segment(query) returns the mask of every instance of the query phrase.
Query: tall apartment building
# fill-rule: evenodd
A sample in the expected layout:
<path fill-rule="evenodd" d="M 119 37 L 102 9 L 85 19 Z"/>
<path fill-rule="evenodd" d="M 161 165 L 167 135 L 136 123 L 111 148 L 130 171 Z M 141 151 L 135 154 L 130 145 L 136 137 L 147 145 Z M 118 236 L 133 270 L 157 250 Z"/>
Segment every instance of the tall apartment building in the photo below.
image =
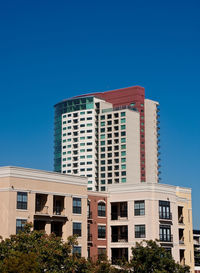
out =
<path fill-rule="evenodd" d="M 106 191 L 107 185 L 111 184 L 126 183 L 136 184 L 142 182 L 157 183 L 159 180 L 159 126 L 158 103 L 145 98 L 145 93 L 144 88 L 136 86 L 117 90 L 84 95 L 65 100 L 55 105 L 54 161 L 54 171 L 63 173 L 76 174 L 88 177 L 88 190 Z"/>

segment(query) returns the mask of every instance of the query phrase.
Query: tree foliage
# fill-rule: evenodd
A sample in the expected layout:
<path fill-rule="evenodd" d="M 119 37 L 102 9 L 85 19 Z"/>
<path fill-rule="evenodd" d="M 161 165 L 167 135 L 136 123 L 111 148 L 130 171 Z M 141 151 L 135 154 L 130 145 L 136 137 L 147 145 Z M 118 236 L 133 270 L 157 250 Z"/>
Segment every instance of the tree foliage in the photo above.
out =
<path fill-rule="evenodd" d="M 0 247 L 0 272 L 5 273 L 40 273 L 44 272 L 49 273 L 68 273 L 66 272 L 75 273 L 127 273 L 131 272 L 140 273 L 149 273 L 153 272 L 158 273 L 185 273 L 189 272 L 189 268 L 178 265 L 169 254 L 154 241 L 144 241 L 132 249 L 132 258 L 130 262 L 120 261 L 117 267 L 112 266 L 110 262 L 107 259 L 94 262 L 72 255 L 72 247 L 77 244 L 76 237 L 69 237 L 66 243 L 60 237 L 56 237 L 54 234 L 48 235 L 41 231 L 32 231 L 32 224 L 27 224 L 23 232 L 18 233 L 20 234 L 10 236 L 10 238 L 3 240 L 1 238 Z"/>
<path fill-rule="evenodd" d="M 180 264 L 176 263 L 171 254 L 163 248 L 158 245 L 156 241 L 148 240 L 150 241 L 143 241 L 140 243 L 136 243 L 136 247 L 132 248 L 132 258 L 130 262 L 130 266 L 135 273 L 153 273 L 151 272 L 158 273 L 189 273 L 190 271 L 188 266 L 181 266 Z"/>

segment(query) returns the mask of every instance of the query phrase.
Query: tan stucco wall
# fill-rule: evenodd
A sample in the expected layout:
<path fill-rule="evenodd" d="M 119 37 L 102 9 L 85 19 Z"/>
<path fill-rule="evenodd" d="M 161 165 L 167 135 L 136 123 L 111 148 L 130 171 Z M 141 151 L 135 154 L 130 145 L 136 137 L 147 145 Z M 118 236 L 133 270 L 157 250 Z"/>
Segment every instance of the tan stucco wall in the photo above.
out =
<path fill-rule="evenodd" d="M 1 177 L 1 167 L 0 169 L 0 221 L 5 224 L 0 226 L 0 235 L 4 238 L 16 233 L 16 219 L 25 219 L 29 222 L 34 222 L 36 193 L 44 194 L 48 195 L 46 206 L 48 206 L 48 213 L 51 218 L 53 215 L 53 196 L 64 196 L 64 215 L 67 216 L 67 220 L 63 226 L 63 239 L 66 240 L 68 236 L 72 235 L 72 228 L 73 222 L 82 222 L 82 236 L 78 240 L 79 245 L 82 247 L 82 256 L 87 257 L 87 178 L 83 178 L 77 177 L 77 181 L 76 180 L 76 176 L 70 176 L 58 174 L 41 172 L 39 171 L 35 173 L 22 168 L 21 172 L 15 175 L 19 177 L 14 177 L 14 173 L 5 177 Z M 20 210 L 16 208 L 17 200 L 17 192 L 23 192 L 24 190 L 28 195 L 28 206 L 27 210 Z M 82 201 L 82 213 L 79 215 L 72 213 L 72 203 L 73 197 L 80 197 Z M 46 232 L 50 233 L 51 226 L 49 221 L 45 227 Z M 76 181 L 80 182 L 80 186 Z"/>

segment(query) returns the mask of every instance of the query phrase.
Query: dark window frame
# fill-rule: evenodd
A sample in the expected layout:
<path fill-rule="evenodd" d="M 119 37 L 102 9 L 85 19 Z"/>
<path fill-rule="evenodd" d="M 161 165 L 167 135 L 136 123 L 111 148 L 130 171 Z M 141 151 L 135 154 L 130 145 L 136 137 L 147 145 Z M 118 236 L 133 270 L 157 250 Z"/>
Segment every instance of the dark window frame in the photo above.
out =
<path fill-rule="evenodd" d="M 137 216 L 141 216 L 145 215 L 145 200 L 138 200 L 134 202 L 134 215 Z"/>
<path fill-rule="evenodd" d="M 17 192 L 17 209 L 27 210 L 28 202 L 28 196 L 27 192 Z"/>
<path fill-rule="evenodd" d="M 76 214 L 81 214 L 82 212 L 82 205 L 81 198 L 78 198 L 74 197 L 73 200 L 73 213 Z"/>
<path fill-rule="evenodd" d="M 106 217 L 106 204 L 105 203 L 101 201 L 101 202 L 98 203 L 98 216 L 101 217 Z"/>
<path fill-rule="evenodd" d="M 106 226 L 100 225 L 98 225 L 98 239 L 106 239 Z"/>
<path fill-rule="evenodd" d="M 144 225 L 135 225 L 135 238 L 145 238 L 146 236 L 146 226 Z"/>

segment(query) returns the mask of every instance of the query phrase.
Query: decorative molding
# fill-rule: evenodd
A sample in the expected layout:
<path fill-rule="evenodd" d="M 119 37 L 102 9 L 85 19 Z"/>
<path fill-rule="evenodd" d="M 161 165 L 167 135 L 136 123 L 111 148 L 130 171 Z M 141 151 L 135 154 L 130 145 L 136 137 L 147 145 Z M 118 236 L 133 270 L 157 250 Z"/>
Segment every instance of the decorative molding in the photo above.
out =
<path fill-rule="evenodd" d="M 12 177 L 26 179 L 38 180 L 42 181 L 60 183 L 65 184 L 69 184 L 83 186 L 87 186 L 87 177 L 82 177 L 74 175 L 63 174 L 54 172 L 38 170 L 26 168 L 8 166 L 6 167 L 0 167 L 0 178 L 7 177 Z"/>

